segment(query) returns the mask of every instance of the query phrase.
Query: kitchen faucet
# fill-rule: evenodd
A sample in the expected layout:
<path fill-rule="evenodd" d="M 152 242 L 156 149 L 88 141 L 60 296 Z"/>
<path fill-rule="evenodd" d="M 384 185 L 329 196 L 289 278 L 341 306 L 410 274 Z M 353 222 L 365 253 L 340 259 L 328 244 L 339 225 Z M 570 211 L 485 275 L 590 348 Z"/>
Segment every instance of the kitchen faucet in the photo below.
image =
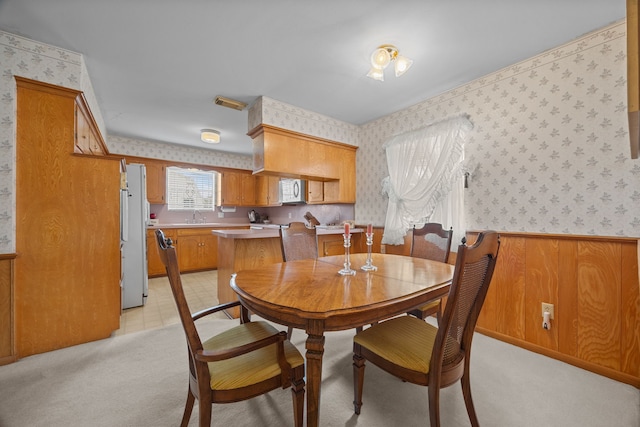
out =
<path fill-rule="evenodd" d="M 200 215 L 201 217 L 201 221 L 202 223 L 206 223 L 206 219 L 199 210 L 195 209 L 193 210 L 192 223 L 195 224 L 197 223 L 196 218 L 196 213 Z"/>

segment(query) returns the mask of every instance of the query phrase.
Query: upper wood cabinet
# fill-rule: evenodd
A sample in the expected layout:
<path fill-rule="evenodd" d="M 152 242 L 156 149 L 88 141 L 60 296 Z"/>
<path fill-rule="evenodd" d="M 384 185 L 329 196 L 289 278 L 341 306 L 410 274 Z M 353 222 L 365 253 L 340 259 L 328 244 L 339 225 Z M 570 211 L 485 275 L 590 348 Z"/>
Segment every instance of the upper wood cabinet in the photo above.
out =
<path fill-rule="evenodd" d="M 227 171 L 220 173 L 220 204 L 224 206 L 256 206 L 256 178 L 250 173 L 246 173 Z"/>
<path fill-rule="evenodd" d="M 256 206 L 278 206 L 282 204 L 279 201 L 279 184 L 280 178 L 277 176 L 270 176 L 262 175 L 260 176 L 256 176 Z"/>
<path fill-rule="evenodd" d="M 156 162 L 145 162 L 146 170 L 147 184 L 147 199 L 150 204 L 166 204 L 166 166 L 164 163 Z"/>
<path fill-rule="evenodd" d="M 99 130 L 83 96 L 79 94 L 76 98 L 75 111 L 75 130 L 74 134 L 75 140 L 74 151 L 75 153 L 91 155 L 104 155 L 109 153 Z"/>
<path fill-rule="evenodd" d="M 251 174 L 241 174 L 241 205 L 246 206 L 256 206 L 256 178 Z"/>
<path fill-rule="evenodd" d="M 253 141 L 253 172 L 268 175 L 276 175 L 324 182 L 323 199 L 325 203 L 355 203 L 356 176 L 355 171 L 356 147 L 332 141 L 326 140 L 262 124 L 249 133 Z"/>

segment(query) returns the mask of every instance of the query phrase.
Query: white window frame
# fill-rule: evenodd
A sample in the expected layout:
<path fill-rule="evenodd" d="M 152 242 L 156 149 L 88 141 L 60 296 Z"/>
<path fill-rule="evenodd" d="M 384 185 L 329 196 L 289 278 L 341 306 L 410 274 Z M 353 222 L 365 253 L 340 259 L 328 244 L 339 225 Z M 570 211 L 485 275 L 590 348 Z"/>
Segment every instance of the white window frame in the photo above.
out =
<path fill-rule="evenodd" d="M 167 168 L 166 182 L 167 184 L 167 207 L 169 211 L 192 211 L 196 210 L 201 212 L 214 211 L 217 196 L 216 191 L 217 180 L 219 179 L 217 171 L 206 171 L 195 169 L 189 169 L 172 166 Z"/>

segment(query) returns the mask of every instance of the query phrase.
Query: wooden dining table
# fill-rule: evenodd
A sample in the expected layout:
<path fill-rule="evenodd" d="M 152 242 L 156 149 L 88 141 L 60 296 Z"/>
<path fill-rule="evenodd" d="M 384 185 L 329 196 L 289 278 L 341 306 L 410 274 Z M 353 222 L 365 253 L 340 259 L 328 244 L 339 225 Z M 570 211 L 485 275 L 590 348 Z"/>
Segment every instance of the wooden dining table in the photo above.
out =
<path fill-rule="evenodd" d="M 318 427 L 325 332 L 355 328 L 405 313 L 432 300 L 446 296 L 453 276 L 454 266 L 444 263 L 406 256 L 386 254 L 372 254 L 372 263 L 378 270 L 364 271 L 360 269 L 366 262 L 367 254 L 352 254 L 350 258 L 351 268 L 356 271 L 356 275 L 339 275 L 346 259 L 344 255 L 271 264 L 254 270 L 242 270 L 231 276 L 230 284 L 242 303 L 251 312 L 276 323 L 305 330 L 306 334 L 307 426 Z"/>

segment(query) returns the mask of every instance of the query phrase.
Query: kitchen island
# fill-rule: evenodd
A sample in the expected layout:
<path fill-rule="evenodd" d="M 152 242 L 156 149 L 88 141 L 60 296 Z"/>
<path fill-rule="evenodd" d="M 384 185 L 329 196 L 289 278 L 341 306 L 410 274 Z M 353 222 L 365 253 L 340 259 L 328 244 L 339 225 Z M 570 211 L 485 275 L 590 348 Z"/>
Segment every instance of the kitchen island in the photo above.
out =
<path fill-rule="evenodd" d="M 232 274 L 245 269 L 257 269 L 269 264 L 283 262 L 282 252 L 278 227 L 271 227 L 260 229 L 232 229 L 212 230 L 213 234 L 218 237 L 218 299 L 220 303 L 235 301 L 237 297 L 229 284 Z M 343 230 L 342 226 L 332 228 L 317 228 L 319 251 L 319 256 L 328 255 L 327 250 L 322 248 L 332 241 L 331 247 L 336 247 L 344 250 L 341 244 Z M 357 252 L 358 246 L 363 229 L 352 229 L 352 252 Z M 239 317 L 239 309 L 226 313 L 231 317 Z"/>

